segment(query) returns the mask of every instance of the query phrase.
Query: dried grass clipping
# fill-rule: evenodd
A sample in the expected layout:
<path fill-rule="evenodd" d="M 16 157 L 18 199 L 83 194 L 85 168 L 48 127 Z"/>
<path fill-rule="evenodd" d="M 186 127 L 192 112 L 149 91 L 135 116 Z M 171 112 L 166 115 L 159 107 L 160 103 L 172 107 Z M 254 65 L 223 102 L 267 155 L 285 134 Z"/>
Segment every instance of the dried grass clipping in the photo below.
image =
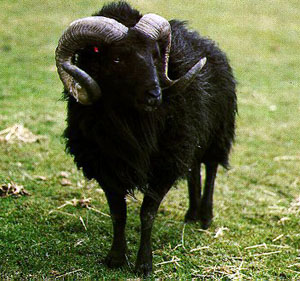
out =
<path fill-rule="evenodd" d="M 13 183 L 4 184 L 0 185 L 0 197 L 17 196 L 29 196 L 30 194 L 27 190 L 26 191 L 22 185 L 17 185 L 16 183 L 12 182 Z"/>
<path fill-rule="evenodd" d="M 281 161 L 300 161 L 300 155 L 284 155 L 282 156 L 278 156 L 274 158 L 274 161 L 278 161 L 276 162 Z"/>
<path fill-rule="evenodd" d="M 39 136 L 35 135 L 21 124 L 16 124 L 12 126 L 1 131 L 0 132 L 0 142 L 14 143 L 15 142 L 33 143 L 45 138 L 44 136 Z"/>
<path fill-rule="evenodd" d="M 291 214 L 296 214 L 294 215 L 300 214 L 300 196 L 294 200 L 291 204 L 289 210 L 288 208 L 288 213 Z"/>
<path fill-rule="evenodd" d="M 68 201 L 67 201 L 62 205 L 58 207 L 54 210 L 50 211 L 49 214 L 56 212 L 62 213 L 68 215 L 75 216 L 75 215 L 61 211 L 59 210 L 67 206 L 72 206 L 77 207 L 86 208 L 89 210 L 91 210 L 104 216 L 110 217 L 111 216 L 98 210 L 92 207 L 91 200 L 92 202 L 92 198 L 85 198 L 79 199 L 73 198 L 72 200 Z M 80 218 L 80 219 L 85 228 L 86 228 L 84 223 L 81 217 Z"/>
<path fill-rule="evenodd" d="M 57 208 L 58 209 L 64 208 L 66 206 L 70 205 L 76 207 L 88 208 L 91 207 L 91 202 L 92 198 L 87 198 L 79 199 L 73 198 L 72 200 L 68 201 L 67 201 L 62 205 Z"/>

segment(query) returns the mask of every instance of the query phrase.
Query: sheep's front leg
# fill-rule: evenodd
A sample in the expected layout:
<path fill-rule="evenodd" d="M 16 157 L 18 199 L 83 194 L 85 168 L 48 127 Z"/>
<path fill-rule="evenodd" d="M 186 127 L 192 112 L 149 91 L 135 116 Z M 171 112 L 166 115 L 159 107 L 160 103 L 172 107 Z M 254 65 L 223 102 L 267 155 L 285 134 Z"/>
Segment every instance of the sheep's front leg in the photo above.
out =
<path fill-rule="evenodd" d="M 110 267 L 119 267 L 123 265 L 126 261 L 126 252 L 127 250 L 125 234 L 126 218 L 126 206 L 125 195 L 120 194 L 108 191 L 105 191 L 106 196 L 110 209 L 111 217 L 113 225 L 113 240 L 111 248 L 104 262 Z"/>
<path fill-rule="evenodd" d="M 200 215 L 201 195 L 201 162 L 197 157 L 194 161 L 191 171 L 189 172 L 188 179 L 189 201 L 189 208 L 185 216 L 185 222 L 192 222 L 199 221 L 201 213 Z"/>
<path fill-rule="evenodd" d="M 141 235 L 140 246 L 137 257 L 136 264 L 136 270 L 137 272 L 146 276 L 150 275 L 152 272 L 152 251 L 151 234 L 154 221 L 159 207 L 162 200 L 172 185 L 172 184 L 167 186 L 167 188 L 163 188 L 158 191 L 154 191 L 145 195 L 143 201 L 141 208 L 140 216 L 141 224 Z"/>

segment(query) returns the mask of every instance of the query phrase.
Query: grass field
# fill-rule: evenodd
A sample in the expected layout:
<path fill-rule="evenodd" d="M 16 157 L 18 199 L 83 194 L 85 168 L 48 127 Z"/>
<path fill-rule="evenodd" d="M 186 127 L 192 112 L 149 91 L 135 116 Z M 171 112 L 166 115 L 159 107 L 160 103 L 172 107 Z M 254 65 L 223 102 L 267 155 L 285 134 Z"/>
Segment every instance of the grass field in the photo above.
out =
<path fill-rule="evenodd" d="M 132 4 L 143 12 L 156 12 L 167 18 L 188 19 L 191 27 L 218 42 L 220 47 L 228 54 L 238 82 L 239 115 L 237 121 L 237 138 L 231 157 L 231 171 L 220 170 L 217 181 L 215 197 L 215 219 L 209 231 L 202 231 L 199 224 L 183 224 L 183 218 L 188 205 L 186 182 L 181 182 L 167 196 L 160 209 L 153 232 L 154 266 L 153 278 L 188 280 L 194 278 L 229 280 L 233 279 L 300 280 L 300 89 L 299 85 L 300 67 L 299 39 L 300 35 L 300 4 L 298 0 L 244 0 L 191 0 L 182 5 L 180 0 L 131 0 Z M 31 143 L 0 141 L 0 187 L 13 183 L 23 186 L 31 196 L 12 196 L 0 197 L 0 279 L 99 279 L 114 280 L 123 278 L 136 278 L 133 269 L 139 238 L 139 208 L 142 195 L 137 195 L 138 201 L 129 199 L 128 241 L 129 253 L 129 266 L 119 270 L 108 270 L 102 262 L 110 246 L 112 235 L 108 207 L 102 191 L 95 183 L 85 181 L 81 173 L 76 170 L 72 160 L 64 151 L 64 142 L 61 136 L 65 125 L 65 103 L 60 101 L 62 86 L 57 76 L 54 61 L 54 51 L 60 34 L 73 19 L 90 15 L 102 6 L 103 1 L 69 0 L 64 1 L 4 0 L 0 2 L 0 131 L 19 123 L 36 135 L 43 136 L 39 141 Z"/>

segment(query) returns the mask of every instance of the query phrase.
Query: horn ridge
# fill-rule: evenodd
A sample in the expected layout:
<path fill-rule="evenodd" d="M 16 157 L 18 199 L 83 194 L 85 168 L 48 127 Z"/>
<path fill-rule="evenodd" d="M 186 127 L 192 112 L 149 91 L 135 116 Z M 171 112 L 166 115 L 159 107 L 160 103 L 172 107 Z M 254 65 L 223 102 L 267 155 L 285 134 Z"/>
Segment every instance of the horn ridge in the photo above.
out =
<path fill-rule="evenodd" d="M 164 18 L 156 14 L 150 13 L 145 15 L 144 15 L 135 26 L 134 29 L 139 31 L 147 35 L 153 39 L 155 40 L 159 40 L 163 38 L 168 36 L 171 32 L 171 28 L 169 22 Z"/>

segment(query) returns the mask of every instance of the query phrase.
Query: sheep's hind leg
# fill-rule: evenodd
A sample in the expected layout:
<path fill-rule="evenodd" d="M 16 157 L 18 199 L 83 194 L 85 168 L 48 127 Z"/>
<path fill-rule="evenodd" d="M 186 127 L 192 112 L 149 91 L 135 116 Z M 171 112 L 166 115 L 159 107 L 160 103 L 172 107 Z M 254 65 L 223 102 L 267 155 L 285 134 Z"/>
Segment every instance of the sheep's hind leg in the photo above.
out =
<path fill-rule="evenodd" d="M 156 215 L 161 202 L 165 195 L 171 187 L 173 183 L 166 185 L 162 188 L 157 188 L 152 194 L 151 190 L 145 194 L 141 208 L 140 216 L 141 224 L 141 237 L 139 250 L 137 255 L 136 266 L 135 265 L 136 272 L 145 276 L 149 276 L 152 272 L 152 257 L 151 234 L 154 221 Z"/>
<path fill-rule="evenodd" d="M 113 192 L 105 191 L 106 196 L 110 209 L 111 217 L 113 225 L 113 240 L 111 248 L 107 256 L 106 257 L 105 262 L 107 266 L 113 268 L 120 267 L 125 264 L 126 260 L 126 254 L 127 250 L 125 234 L 126 218 L 126 206 L 125 195 L 118 194 Z"/>
<path fill-rule="evenodd" d="M 217 172 L 218 163 L 206 163 L 206 174 L 204 190 L 202 198 L 201 197 L 201 187 L 200 162 L 192 168 L 191 174 L 188 180 L 189 196 L 190 204 L 189 209 L 186 215 L 185 222 L 200 221 L 203 229 L 207 229 L 211 224 L 213 217 L 213 197 L 215 180 Z"/>
<path fill-rule="evenodd" d="M 201 199 L 200 212 L 200 218 L 202 225 L 202 229 L 207 229 L 211 224 L 213 217 L 213 197 L 215 181 L 217 173 L 218 163 L 206 163 L 206 177 L 205 182 L 204 191 L 203 195 Z"/>

